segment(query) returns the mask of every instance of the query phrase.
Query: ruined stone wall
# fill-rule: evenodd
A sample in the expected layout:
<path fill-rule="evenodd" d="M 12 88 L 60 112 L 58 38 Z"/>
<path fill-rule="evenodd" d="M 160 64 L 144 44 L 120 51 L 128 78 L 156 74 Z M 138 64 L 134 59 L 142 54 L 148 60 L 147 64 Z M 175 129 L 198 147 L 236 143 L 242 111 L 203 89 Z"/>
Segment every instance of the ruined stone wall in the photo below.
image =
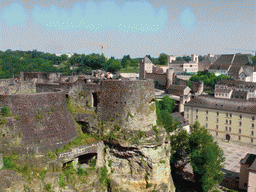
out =
<path fill-rule="evenodd" d="M 14 95 L 0 95 L 0 107 L 7 106 L 10 110 L 10 112 L 20 118 L 17 121 L 11 122 L 16 125 L 14 127 L 20 131 L 22 139 L 22 146 L 20 146 L 26 150 L 21 151 L 25 153 L 28 152 L 44 152 L 55 149 L 59 146 L 66 144 L 77 136 L 74 122 L 70 114 L 67 109 L 65 93 L 63 91 L 59 92 L 54 92 L 40 93 L 30 94 L 20 95 L 22 94 Z M 0 137 L 1 150 L 7 150 L 9 149 L 14 150 L 10 145 L 4 146 L 6 137 Z M 4 125 L 1 129 L 7 128 L 9 125 Z"/>
<path fill-rule="evenodd" d="M 146 79 L 153 79 L 154 81 L 158 81 L 158 83 L 164 86 L 168 85 L 167 84 L 167 81 L 166 74 L 160 74 L 150 73 L 146 73 L 145 76 Z"/>

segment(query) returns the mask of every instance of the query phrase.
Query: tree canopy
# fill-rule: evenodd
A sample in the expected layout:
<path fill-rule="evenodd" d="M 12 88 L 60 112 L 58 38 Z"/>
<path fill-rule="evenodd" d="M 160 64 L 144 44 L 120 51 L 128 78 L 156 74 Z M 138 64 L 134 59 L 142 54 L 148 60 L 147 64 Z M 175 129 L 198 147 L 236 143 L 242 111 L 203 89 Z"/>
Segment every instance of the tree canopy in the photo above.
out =
<path fill-rule="evenodd" d="M 218 76 L 217 76 L 213 73 L 208 72 L 204 73 L 203 73 L 200 71 L 198 71 L 197 74 L 194 75 L 190 77 L 189 81 L 203 81 L 204 85 L 208 86 L 212 88 L 214 88 L 215 85 L 219 80 L 224 79 L 231 79 L 231 78 L 227 76 L 222 74 Z"/>
<path fill-rule="evenodd" d="M 191 165 L 193 168 L 195 179 L 199 187 L 199 191 L 207 192 L 213 187 L 221 182 L 223 178 L 223 174 L 221 171 L 221 169 L 225 160 L 224 154 L 222 150 L 214 140 L 212 136 L 205 127 L 200 127 L 200 124 L 196 121 L 191 127 L 191 133 L 189 139 L 190 155 Z"/>
<path fill-rule="evenodd" d="M 156 99 L 156 108 L 157 120 L 157 124 L 161 125 L 165 128 L 168 133 L 174 131 L 176 127 L 177 122 L 174 121 L 171 115 L 175 108 L 175 100 L 167 96 L 164 96 L 162 100 L 158 101 Z"/>

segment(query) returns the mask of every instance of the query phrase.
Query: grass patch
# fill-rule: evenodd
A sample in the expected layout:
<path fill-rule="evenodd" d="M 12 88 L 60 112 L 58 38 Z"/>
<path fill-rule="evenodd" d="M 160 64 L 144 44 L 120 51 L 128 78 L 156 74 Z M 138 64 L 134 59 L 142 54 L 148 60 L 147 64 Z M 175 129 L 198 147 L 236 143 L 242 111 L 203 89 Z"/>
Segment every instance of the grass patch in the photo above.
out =
<path fill-rule="evenodd" d="M 47 171 L 48 170 L 42 170 L 39 174 L 39 178 L 43 181 L 44 181 L 45 175 Z"/>
<path fill-rule="evenodd" d="M 126 68 L 122 68 L 117 72 L 122 73 L 139 73 L 139 68 L 137 67 L 128 67 Z"/>
<path fill-rule="evenodd" d="M 55 153 L 54 153 L 51 151 L 49 151 L 47 155 L 48 155 L 48 157 L 52 158 L 50 159 L 55 159 L 56 157 Z"/>
<path fill-rule="evenodd" d="M 4 125 L 5 123 L 6 125 L 6 119 L 4 117 L 0 117 L 0 124 Z"/>
<path fill-rule="evenodd" d="M 90 111 L 86 109 L 79 106 L 75 106 L 71 104 L 71 102 L 67 97 L 67 106 L 68 110 L 72 115 L 76 113 L 92 114 L 96 114 L 92 111 Z"/>
<path fill-rule="evenodd" d="M 108 166 L 111 167 L 113 162 L 112 160 L 107 161 L 109 162 Z"/>
<path fill-rule="evenodd" d="M 145 137 L 145 132 L 143 131 L 139 131 L 138 134 L 139 139 L 140 138 Z"/>
<path fill-rule="evenodd" d="M 101 177 L 99 179 L 100 183 L 103 184 L 105 183 L 107 186 L 109 184 L 109 180 L 107 178 L 108 171 L 106 166 L 105 165 L 101 171 Z"/>
<path fill-rule="evenodd" d="M 19 120 L 21 118 L 18 116 L 13 117 L 17 120 Z"/>
<path fill-rule="evenodd" d="M 161 164 L 165 164 L 166 161 L 164 160 L 160 160 L 159 163 Z"/>
<path fill-rule="evenodd" d="M 46 184 L 45 189 L 47 192 L 50 192 L 52 187 L 52 185 L 53 184 L 50 183 Z"/>
<path fill-rule="evenodd" d="M 94 143 L 98 142 L 101 140 L 98 137 L 90 135 L 86 133 L 82 133 L 74 140 L 69 142 L 69 144 L 64 146 L 63 148 L 59 149 L 56 150 L 56 153 L 59 153 L 64 152 L 69 150 L 70 148 L 79 146 L 84 145 L 90 145 Z"/>
<path fill-rule="evenodd" d="M 60 188 L 65 188 L 64 176 L 60 174 L 59 177 L 59 181 L 58 181 Z"/>
<path fill-rule="evenodd" d="M 55 110 L 55 109 L 52 105 L 51 110 L 52 114 Z"/>
<path fill-rule="evenodd" d="M 41 123 L 42 123 L 43 117 L 42 111 L 40 110 L 39 109 L 36 116 L 36 120 Z"/>
<path fill-rule="evenodd" d="M 67 179 L 67 181 L 70 181 L 72 175 L 76 173 L 76 171 L 74 167 L 73 168 L 73 163 L 71 162 L 69 163 L 65 164 L 67 165 L 62 169 L 62 171 Z"/>

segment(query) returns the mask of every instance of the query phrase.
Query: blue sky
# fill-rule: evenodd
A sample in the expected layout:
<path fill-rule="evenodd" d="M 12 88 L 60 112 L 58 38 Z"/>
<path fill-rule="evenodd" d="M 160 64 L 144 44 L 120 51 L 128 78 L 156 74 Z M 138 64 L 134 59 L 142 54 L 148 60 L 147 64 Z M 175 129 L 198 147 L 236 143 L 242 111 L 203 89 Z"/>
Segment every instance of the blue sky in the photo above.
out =
<path fill-rule="evenodd" d="M 35 49 L 46 52 L 55 53 L 78 53 L 80 54 L 101 53 L 101 47 L 93 44 L 103 44 L 108 46 L 103 49 L 105 56 L 113 56 L 117 58 L 121 58 L 125 55 L 129 54 L 133 57 L 144 57 L 147 53 L 154 57 L 158 57 L 160 53 L 181 55 L 200 54 L 202 55 L 210 53 L 216 54 L 237 52 L 237 50 L 225 50 L 225 48 L 238 49 L 256 49 L 256 20 L 255 2 L 252 0 L 203 0 L 193 1 L 187 0 L 179 1 L 141 0 L 137 1 L 109 0 L 86 1 L 68 0 L 57 1 L 54 5 L 52 2 L 44 1 L 39 2 L 30 0 L 24 1 L 8 1 L 2 3 L 0 19 L 1 20 L 0 39 L 0 50 L 12 49 L 13 50 L 31 50 Z"/>

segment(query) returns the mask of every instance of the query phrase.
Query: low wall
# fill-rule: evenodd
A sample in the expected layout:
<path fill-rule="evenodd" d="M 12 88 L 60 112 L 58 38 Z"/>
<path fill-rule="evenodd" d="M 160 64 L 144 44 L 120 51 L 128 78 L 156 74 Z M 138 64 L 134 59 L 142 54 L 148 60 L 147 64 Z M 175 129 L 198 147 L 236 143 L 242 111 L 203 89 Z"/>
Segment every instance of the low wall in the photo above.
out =
<path fill-rule="evenodd" d="M 51 92 L 43 93 L 8 95 L 0 95 L 0 107 L 6 106 L 10 109 L 10 113 L 11 113 L 19 117 L 19 120 L 17 120 L 17 128 L 21 132 L 22 138 L 22 147 L 26 149 L 24 152 L 45 152 L 56 149 L 58 147 L 68 143 L 72 139 L 76 138 L 77 135 L 74 122 L 67 108 L 66 99 L 64 91 L 57 92 Z"/>

